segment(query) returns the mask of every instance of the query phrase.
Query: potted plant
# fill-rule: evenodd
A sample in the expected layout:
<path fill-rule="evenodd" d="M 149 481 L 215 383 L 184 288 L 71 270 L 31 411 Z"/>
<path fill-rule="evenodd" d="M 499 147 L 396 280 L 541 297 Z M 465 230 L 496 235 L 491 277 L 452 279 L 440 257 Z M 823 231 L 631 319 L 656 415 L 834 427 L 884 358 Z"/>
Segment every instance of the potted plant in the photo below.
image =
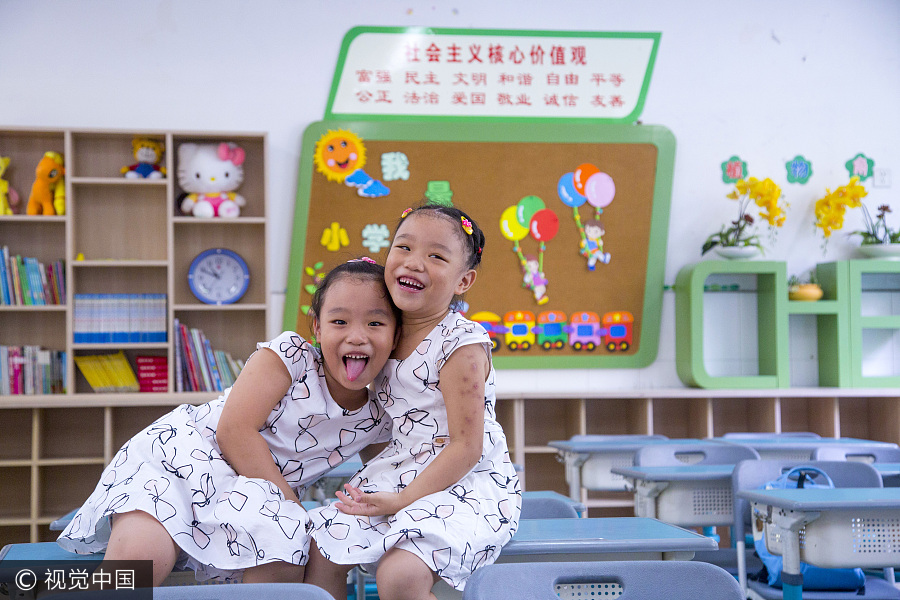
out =
<path fill-rule="evenodd" d="M 702 255 L 713 249 L 724 258 L 747 258 L 764 251 L 756 226 L 756 219 L 748 212 L 754 203 L 759 208 L 757 218 L 766 222 L 773 232 L 783 225 L 786 217 L 785 212 L 787 205 L 779 203 L 782 196 L 780 188 L 769 178 L 762 180 L 752 177 L 747 180 L 740 180 L 735 184 L 735 188 L 727 197 L 738 202 L 738 217 L 727 225 L 723 225 L 720 231 L 709 236 L 702 247 Z"/>
<path fill-rule="evenodd" d="M 826 195 L 818 200 L 815 206 L 816 226 L 822 230 L 826 243 L 834 231 L 842 229 L 847 209 L 862 208 L 865 229 L 850 231 L 848 235 L 859 235 L 861 239 L 860 251 L 870 257 L 894 257 L 900 255 L 900 229 L 893 229 L 886 223 L 886 215 L 892 212 L 888 204 L 880 205 L 874 219 L 862 199 L 869 194 L 860 183 L 858 177 L 852 177 L 848 183 L 832 192 L 826 188 Z"/>
<path fill-rule="evenodd" d="M 788 289 L 789 299 L 793 301 L 816 301 L 822 298 L 823 294 L 822 288 L 818 285 L 815 270 L 811 270 L 802 278 L 796 275 L 792 275 L 788 280 Z"/>

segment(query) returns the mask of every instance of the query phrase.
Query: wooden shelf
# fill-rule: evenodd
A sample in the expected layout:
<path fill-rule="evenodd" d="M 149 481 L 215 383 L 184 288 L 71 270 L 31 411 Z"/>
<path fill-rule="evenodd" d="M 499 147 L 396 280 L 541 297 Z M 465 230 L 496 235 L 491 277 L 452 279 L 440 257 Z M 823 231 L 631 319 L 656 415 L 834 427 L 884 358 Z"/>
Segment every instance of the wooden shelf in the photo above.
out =
<path fill-rule="evenodd" d="M 0 440 L 0 477 L 4 482 L 4 493 L 0 498 L 0 546 L 14 542 L 35 542 L 47 537 L 46 524 L 84 502 L 114 452 L 134 434 L 173 407 L 184 403 L 201 404 L 217 397 L 221 392 L 175 393 L 173 319 L 203 330 L 213 346 L 245 360 L 256 348 L 256 343 L 267 339 L 267 141 L 264 133 L 0 128 L 0 155 L 12 158 L 6 177 L 20 194 L 30 190 L 36 164 L 46 151 L 57 151 L 65 157 L 67 214 L 60 216 L 0 216 L 0 246 L 9 246 L 12 255 L 33 256 L 46 263 L 61 259 L 66 261 L 66 304 L 47 306 L 0 306 L 0 345 L 15 346 L 34 345 L 66 352 L 66 392 L 58 394 L 0 396 L 0 416 L 7 426 Z M 213 143 L 234 140 L 246 150 L 245 175 L 240 191 L 249 202 L 238 219 L 201 219 L 176 213 L 176 200 L 183 192 L 176 179 L 178 145 L 185 142 Z M 74 294 L 124 294 L 158 293 L 167 295 L 167 341 L 150 343 L 74 343 Z M 116 352 L 122 350 L 131 362 L 140 353 L 168 357 L 168 393 L 93 393 L 72 359 L 81 354 Z M 201 304 L 190 292 L 186 273 L 196 254 L 211 247 L 229 247 L 243 256 L 251 270 L 251 286 L 241 303 L 223 306 Z M 133 163 L 132 140 L 136 136 L 153 138 L 165 144 L 164 164 L 168 176 L 161 179 L 127 179 L 119 173 L 122 166 Z"/>

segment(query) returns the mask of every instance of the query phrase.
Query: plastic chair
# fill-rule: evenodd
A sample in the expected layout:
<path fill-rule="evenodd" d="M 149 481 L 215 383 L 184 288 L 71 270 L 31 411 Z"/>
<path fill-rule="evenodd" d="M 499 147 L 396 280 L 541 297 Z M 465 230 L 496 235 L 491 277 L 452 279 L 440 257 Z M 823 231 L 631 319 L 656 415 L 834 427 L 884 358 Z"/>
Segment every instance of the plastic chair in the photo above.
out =
<path fill-rule="evenodd" d="M 271 600 L 334 600 L 330 594 L 318 587 L 310 584 L 296 583 L 257 583 L 255 584 L 231 584 L 167 586 L 150 589 L 98 591 L 94 592 L 68 592 L 46 596 L 46 600 L 140 600 L 151 600 L 151 592 L 153 600 L 244 600 L 252 598 Z"/>
<path fill-rule="evenodd" d="M 836 445 L 834 446 L 824 446 L 816 449 L 813 454 L 814 459 L 818 460 L 847 461 L 863 462 L 868 464 L 877 463 L 900 463 L 900 448 L 894 447 L 874 446 L 870 447 L 849 445 L 845 446 Z M 900 475 L 882 475 L 883 487 L 900 487 Z"/>
<path fill-rule="evenodd" d="M 757 460 L 739 461 L 732 474 L 732 486 L 734 502 L 734 522 L 731 534 L 736 543 L 737 568 L 740 587 L 745 591 L 750 590 L 754 597 L 775 600 L 783 599 L 783 590 L 771 587 L 764 582 L 747 581 L 746 536 L 750 530 L 751 508 L 749 502 L 738 497 L 737 492 L 741 490 L 756 489 L 775 479 L 787 469 L 799 465 L 808 465 L 816 467 L 828 474 L 836 487 L 882 487 L 881 476 L 872 466 L 857 462 L 835 461 Z M 825 599 L 835 600 L 892 599 L 900 598 L 900 591 L 880 577 L 867 576 L 864 595 L 857 592 L 827 592 L 803 591 L 803 597 L 808 600 Z M 886 575 L 893 581 L 893 569 L 885 571 Z"/>
<path fill-rule="evenodd" d="M 821 439 L 820 435 L 813 432 L 782 432 L 778 433 L 774 432 L 733 432 L 722 435 L 722 439 L 748 439 L 771 438 L 798 438 Z"/>
<path fill-rule="evenodd" d="M 297 583 L 293 584 L 281 583 L 261 583 L 257 584 L 239 584 L 175 586 L 156 588 L 152 591 L 155 600 L 244 600 L 250 598 L 257 598 L 269 600 L 333 600 L 330 594 L 318 587 L 310 584 Z"/>
<path fill-rule="evenodd" d="M 740 461 L 750 459 L 758 459 L 759 455 L 755 450 L 749 447 L 735 444 L 720 444 L 662 443 L 645 446 L 636 452 L 634 460 L 634 466 L 675 466 L 689 464 L 734 464 Z"/>
<path fill-rule="evenodd" d="M 813 460 L 846 461 L 862 462 L 870 464 L 875 462 L 892 463 L 900 463 L 900 447 L 853 445 L 830 445 L 816 448 L 813 453 Z"/>
<path fill-rule="evenodd" d="M 462 600 L 553 600 L 573 598 L 597 598 L 608 597 L 623 600 L 692 600 L 699 598 L 709 598 L 719 600 L 742 600 L 741 591 L 733 577 L 715 565 L 686 561 L 600 561 L 596 562 L 561 562 L 493 564 L 476 570 L 467 582 Z"/>
<path fill-rule="evenodd" d="M 571 500 L 562 498 L 548 497 L 530 497 L 523 494 L 522 501 L 521 514 L 520 519 L 563 518 L 578 518 L 579 516 Z"/>

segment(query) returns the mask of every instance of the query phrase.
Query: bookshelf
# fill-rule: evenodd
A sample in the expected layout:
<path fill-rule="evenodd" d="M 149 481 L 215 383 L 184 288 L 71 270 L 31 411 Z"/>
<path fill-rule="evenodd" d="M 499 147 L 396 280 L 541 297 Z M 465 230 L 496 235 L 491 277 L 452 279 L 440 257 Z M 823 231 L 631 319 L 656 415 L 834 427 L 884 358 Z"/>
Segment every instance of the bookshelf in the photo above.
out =
<path fill-rule="evenodd" d="M 52 521 L 81 504 L 93 489 L 104 466 L 125 441 L 156 418 L 182 403 L 200 404 L 218 396 L 218 392 L 176 392 L 174 320 L 204 331 L 214 349 L 227 352 L 237 359 L 246 359 L 259 341 L 267 339 L 267 222 L 266 137 L 265 133 L 227 132 L 11 128 L 0 127 L 0 156 L 12 158 L 4 177 L 23 199 L 22 212 L 33 182 L 35 166 L 46 151 L 56 151 L 65 157 L 67 210 L 63 216 L 0 216 L 0 247 L 8 246 L 11 254 L 33 257 L 45 264 L 65 260 L 66 291 L 64 304 L 0 306 L 0 346 L 35 346 L 65 353 L 65 392 L 56 394 L 0 394 L 0 415 L 5 427 L 0 442 L 0 543 L 47 541 L 57 536 L 47 528 Z M 235 142 L 246 151 L 245 177 L 239 191 L 248 200 L 238 219 L 201 219 L 180 214 L 177 201 L 184 192 L 177 183 L 177 146 L 183 142 L 215 143 Z M 75 342 L 75 295 L 165 295 L 165 336 L 155 341 Z M 242 256 L 251 270 L 248 292 L 235 304 L 219 306 L 202 303 L 191 294 L 186 273 L 194 256 L 211 247 L 230 248 Z M 122 353 L 137 374 L 137 356 L 166 358 L 165 377 L 154 379 L 156 392 L 95 393 L 75 364 L 74 357 Z M 164 165 L 168 175 L 162 179 L 126 179 L 119 169 L 134 162 L 131 140 L 138 135 L 165 143 Z"/>

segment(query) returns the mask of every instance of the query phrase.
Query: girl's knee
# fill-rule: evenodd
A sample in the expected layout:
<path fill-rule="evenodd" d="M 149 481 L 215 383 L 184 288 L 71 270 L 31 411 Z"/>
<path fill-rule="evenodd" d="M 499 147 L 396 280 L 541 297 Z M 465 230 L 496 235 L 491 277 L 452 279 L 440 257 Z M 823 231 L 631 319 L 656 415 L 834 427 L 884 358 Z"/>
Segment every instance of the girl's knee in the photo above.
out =
<path fill-rule="evenodd" d="M 432 598 L 431 589 L 439 578 L 421 558 L 405 550 L 394 548 L 386 553 L 379 562 L 376 574 L 376 581 L 380 597 L 394 600 Z"/>

